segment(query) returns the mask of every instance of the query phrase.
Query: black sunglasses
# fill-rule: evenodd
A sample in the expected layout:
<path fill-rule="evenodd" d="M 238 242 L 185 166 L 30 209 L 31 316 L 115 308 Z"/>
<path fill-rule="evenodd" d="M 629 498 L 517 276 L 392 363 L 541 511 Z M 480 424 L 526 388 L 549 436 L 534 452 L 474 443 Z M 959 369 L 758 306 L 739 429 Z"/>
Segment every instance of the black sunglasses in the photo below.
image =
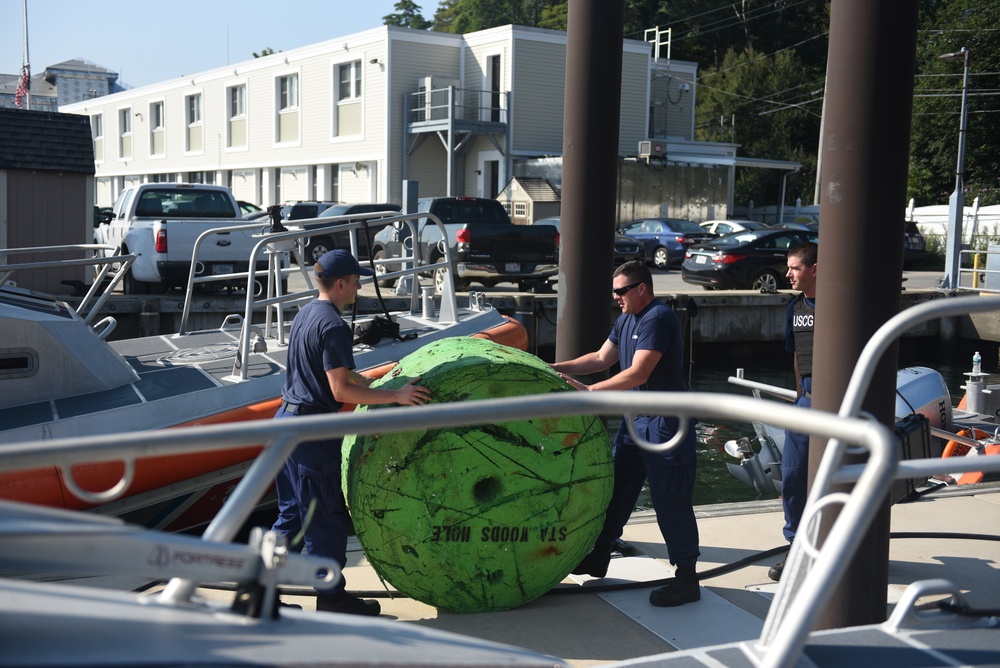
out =
<path fill-rule="evenodd" d="M 642 281 L 628 285 L 617 288 L 613 288 L 612 291 L 613 294 L 620 297 L 624 295 L 634 288 L 642 284 Z"/>

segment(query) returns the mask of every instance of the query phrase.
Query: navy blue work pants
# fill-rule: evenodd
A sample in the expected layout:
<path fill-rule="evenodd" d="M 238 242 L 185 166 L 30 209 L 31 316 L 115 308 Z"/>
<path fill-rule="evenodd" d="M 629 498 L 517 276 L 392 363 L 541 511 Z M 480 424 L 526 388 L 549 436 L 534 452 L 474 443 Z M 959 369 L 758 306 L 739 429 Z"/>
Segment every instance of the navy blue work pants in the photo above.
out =
<path fill-rule="evenodd" d="M 785 520 L 783 535 L 790 543 L 794 539 L 805 507 L 808 491 L 808 473 L 809 435 L 786 430 L 781 462 L 782 484 L 781 496 Z M 802 378 L 803 393 L 797 398 L 794 405 L 803 408 L 811 408 L 811 377 Z"/>
<path fill-rule="evenodd" d="M 341 438 L 316 441 L 310 441 L 299 444 L 276 477 L 278 504 L 278 517 L 271 529 L 293 540 L 301 531 L 311 502 L 316 501 L 311 520 L 306 524 L 303 541 L 303 553 L 335 559 L 343 570 L 346 564 L 346 551 L 350 520 L 341 486 Z M 345 588 L 344 578 L 339 578 L 335 586 L 323 593 L 342 592 Z M 294 414 L 279 409 L 274 419 L 294 418 Z"/>
<path fill-rule="evenodd" d="M 659 527 L 668 551 L 670 563 L 676 566 L 695 565 L 700 554 L 698 529 L 693 507 L 693 494 L 695 479 L 696 463 L 677 464 L 671 461 L 672 456 L 647 451 L 636 445 L 628 434 L 624 419 L 616 436 L 614 446 L 614 488 L 607 512 L 604 527 L 597 540 L 597 545 L 607 545 L 620 538 L 634 508 L 645 481 L 649 481 L 651 499 Z M 636 417 L 638 433 L 657 430 L 643 428 L 646 420 L 663 420 L 659 417 Z M 695 439 L 693 426 L 688 438 Z"/>

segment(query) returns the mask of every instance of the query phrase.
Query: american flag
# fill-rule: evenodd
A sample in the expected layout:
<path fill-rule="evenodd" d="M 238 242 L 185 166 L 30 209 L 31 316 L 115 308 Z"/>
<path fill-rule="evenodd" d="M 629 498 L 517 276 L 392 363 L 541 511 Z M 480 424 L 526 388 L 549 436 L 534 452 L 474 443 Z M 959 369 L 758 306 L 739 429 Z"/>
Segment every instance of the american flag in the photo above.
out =
<path fill-rule="evenodd" d="M 21 74 L 15 96 L 15 103 L 18 108 L 23 108 L 25 99 L 28 95 L 30 90 L 30 76 L 29 65 L 22 66 Z"/>

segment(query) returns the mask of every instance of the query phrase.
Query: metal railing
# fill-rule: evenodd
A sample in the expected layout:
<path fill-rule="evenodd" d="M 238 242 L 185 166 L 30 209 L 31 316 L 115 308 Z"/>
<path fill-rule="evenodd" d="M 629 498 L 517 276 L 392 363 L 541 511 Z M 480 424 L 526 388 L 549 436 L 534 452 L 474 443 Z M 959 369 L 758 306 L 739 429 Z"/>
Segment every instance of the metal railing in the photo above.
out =
<path fill-rule="evenodd" d="M 430 89 L 409 94 L 409 102 L 407 106 L 407 117 L 410 124 L 435 124 L 450 121 L 466 121 L 500 123 L 507 123 L 507 109 L 509 105 L 509 94 L 505 92 L 459 88 L 452 86 Z"/>
<path fill-rule="evenodd" d="M 961 250 L 959 254 L 960 258 L 958 271 L 959 275 L 957 290 L 962 291 L 975 291 L 981 293 L 1000 294 L 1000 269 L 988 269 L 990 265 L 1000 266 L 1000 251 L 982 250 Z M 999 261 L 995 263 L 991 262 L 991 258 Z"/>
<path fill-rule="evenodd" d="M 109 317 L 94 326 L 92 322 L 131 267 L 136 258 L 134 254 L 120 254 L 120 247 L 106 244 L 73 244 L 69 245 L 0 249 L 0 287 L 9 283 L 16 285 L 11 279 L 17 271 L 44 270 L 77 266 L 95 267 L 93 281 L 81 301 L 73 309 L 87 325 L 92 325 L 96 331 L 99 325 L 106 325 L 99 335 L 103 340 L 114 328 L 114 318 Z M 29 255 L 43 253 L 85 253 L 87 257 L 72 259 L 47 260 L 25 263 L 5 264 L 7 256 Z"/>
<path fill-rule="evenodd" d="M 205 231 L 196 239 L 192 252 L 192 260 L 179 329 L 177 337 L 190 334 L 189 319 L 196 285 L 229 280 L 246 279 L 246 299 L 243 313 L 226 316 L 222 328 L 240 324 L 241 330 L 232 379 L 244 381 L 248 379 L 248 365 L 243 363 L 251 353 L 250 339 L 254 334 L 253 316 L 255 312 L 264 311 L 263 338 L 276 338 L 281 346 L 285 344 L 285 310 L 314 297 L 318 292 L 313 286 L 310 267 L 306 263 L 301 240 L 322 234 L 347 231 L 350 235 L 352 251 L 357 256 L 358 232 L 372 221 L 410 231 L 409 240 L 417 239 L 417 219 L 426 219 L 424 225 L 435 224 L 443 238 L 448 239 L 444 224 L 433 214 L 397 214 L 387 216 L 382 213 L 299 220 L 288 225 L 310 224 L 310 229 L 288 229 L 276 232 L 262 232 L 253 236 L 257 240 L 250 254 L 247 272 L 199 276 L 195 275 L 200 249 L 209 238 L 219 233 L 246 230 L 261 230 L 261 223 L 214 228 Z M 421 311 L 419 275 L 429 272 L 444 271 L 438 322 L 457 322 L 458 312 L 450 245 L 443 244 L 441 261 L 427 264 L 420 254 L 420 244 L 400 243 L 402 257 L 370 259 L 376 270 L 376 276 L 362 278 L 363 284 L 397 278 L 411 283 L 410 313 Z M 306 289 L 285 294 L 282 280 L 299 271 L 305 280 Z M 266 255 L 268 259 L 268 270 L 256 270 L 258 260 Z M 291 268 L 285 259 L 289 253 L 295 253 L 298 269 Z M 400 269 L 389 269 L 398 264 Z"/>
<path fill-rule="evenodd" d="M 1000 298 L 969 297 L 925 303 L 897 315 L 879 329 L 863 350 L 837 415 L 817 409 L 804 410 L 777 402 L 768 409 L 768 422 L 778 427 L 830 439 L 809 495 L 799 538 L 792 546 L 783 577 L 756 644 L 754 662 L 764 666 L 792 666 L 800 657 L 808 637 L 874 519 L 892 480 L 966 471 L 1000 472 L 1000 457 L 931 458 L 899 462 L 895 436 L 887 426 L 859 416 L 862 399 L 866 395 L 878 360 L 899 335 L 923 321 L 966 313 L 1000 310 Z M 229 541 L 234 537 L 299 442 L 351 435 L 369 435 L 571 415 L 610 415 L 653 414 L 677 417 L 682 424 L 693 417 L 750 423 L 760 417 L 760 400 L 720 393 L 610 392 L 571 392 L 387 409 L 371 412 L 307 416 L 294 420 L 254 422 L 8 444 L 0 450 L 0 470 L 26 469 L 57 464 L 70 479 L 74 463 L 115 459 L 125 460 L 127 472 L 138 457 L 231 449 L 264 444 L 264 449 L 202 536 L 207 541 Z M 197 582 L 175 578 L 161 595 L 166 602 L 183 603 L 191 598 Z M 822 547 L 816 543 L 819 518 L 833 506 L 839 510 Z M 861 448 L 869 454 L 865 464 L 844 464 L 848 448 Z M 856 482 L 850 493 L 831 492 L 833 484 Z"/>

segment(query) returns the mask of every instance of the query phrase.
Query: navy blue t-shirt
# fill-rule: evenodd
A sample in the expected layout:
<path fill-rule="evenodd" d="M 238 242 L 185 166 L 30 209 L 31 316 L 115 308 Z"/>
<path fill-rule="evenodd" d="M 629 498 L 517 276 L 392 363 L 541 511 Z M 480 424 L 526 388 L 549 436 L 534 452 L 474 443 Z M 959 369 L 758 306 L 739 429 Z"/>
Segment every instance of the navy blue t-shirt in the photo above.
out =
<path fill-rule="evenodd" d="M 673 309 L 659 301 L 653 301 L 637 315 L 623 314 L 619 316 L 609 337 L 610 341 L 618 347 L 620 365 L 623 370 L 631 367 L 636 350 L 649 350 L 661 352 L 662 356 L 646 383 L 633 389 L 652 391 L 687 391 L 687 385 L 683 376 L 683 354 L 679 321 Z"/>
<path fill-rule="evenodd" d="M 343 404 L 334 399 L 326 374 L 327 370 L 346 367 L 350 370 L 355 368 L 353 356 L 353 336 L 350 326 L 343 320 L 337 307 L 330 302 L 316 299 L 304 306 L 294 318 L 289 337 L 286 377 L 281 397 L 288 402 L 331 412 L 339 410 Z"/>

